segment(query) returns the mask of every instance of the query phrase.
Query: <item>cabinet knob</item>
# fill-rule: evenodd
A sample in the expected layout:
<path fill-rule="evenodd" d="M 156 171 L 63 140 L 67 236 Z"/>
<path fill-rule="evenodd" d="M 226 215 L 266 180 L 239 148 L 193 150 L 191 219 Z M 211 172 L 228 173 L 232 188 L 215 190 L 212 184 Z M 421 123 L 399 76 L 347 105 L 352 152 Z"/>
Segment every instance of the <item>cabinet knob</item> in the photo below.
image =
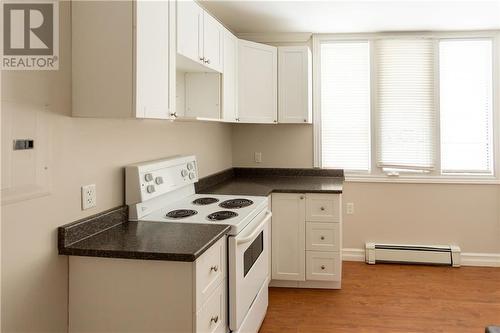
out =
<path fill-rule="evenodd" d="M 172 112 L 174 113 L 170 113 L 170 116 L 174 118 L 175 118 L 179 117 L 177 116 L 177 112 Z"/>
<path fill-rule="evenodd" d="M 208 59 L 204 60 L 205 63 L 210 64 L 210 60 Z"/>
<path fill-rule="evenodd" d="M 305 122 L 307 122 L 307 119 L 302 120 Z"/>
<path fill-rule="evenodd" d="M 212 271 L 217 272 L 218 270 L 218 266 L 213 266 L 209 269 Z"/>
<path fill-rule="evenodd" d="M 325 270 L 326 267 L 323 265 L 321 267 L 322 270 Z"/>
<path fill-rule="evenodd" d="M 323 211 L 326 209 L 324 207 L 320 207 L 320 210 Z"/>
<path fill-rule="evenodd" d="M 210 321 L 211 323 L 214 322 L 212 323 L 217 323 L 219 319 L 219 317 L 217 316 L 213 317 L 212 317 Z"/>
<path fill-rule="evenodd" d="M 277 123 L 277 120 L 272 121 L 275 123 Z"/>
<path fill-rule="evenodd" d="M 241 120 L 238 118 L 236 118 L 235 121 L 239 122 Z"/>
<path fill-rule="evenodd" d="M 300 199 L 303 200 L 304 198 L 304 196 L 300 196 Z"/>
<path fill-rule="evenodd" d="M 323 240 L 326 238 L 323 236 L 321 236 L 320 239 Z"/>
<path fill-rule="evenodd" d="M 204 57 L 199 57 L 200 62 L 201 61 L 204 61 L 205 60 Z"/>

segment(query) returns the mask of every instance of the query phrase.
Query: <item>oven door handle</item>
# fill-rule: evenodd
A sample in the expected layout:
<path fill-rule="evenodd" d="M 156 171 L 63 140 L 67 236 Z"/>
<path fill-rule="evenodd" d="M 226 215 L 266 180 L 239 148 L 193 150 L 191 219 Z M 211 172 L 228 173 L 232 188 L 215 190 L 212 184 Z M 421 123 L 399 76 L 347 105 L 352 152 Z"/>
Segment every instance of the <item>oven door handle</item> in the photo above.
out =
<path fill-rule="evenodd" d="M 236 240 L 237 245 L 246 243 L 253 240 L 255 237 L 260 231 L 265 224 L 271 219 L 272 215 L 272 213 L 268 211 L 266 214 L 267 215 L 264 219 L 254 230 L 251 234 L 243 238 L 239 239 Z"/>

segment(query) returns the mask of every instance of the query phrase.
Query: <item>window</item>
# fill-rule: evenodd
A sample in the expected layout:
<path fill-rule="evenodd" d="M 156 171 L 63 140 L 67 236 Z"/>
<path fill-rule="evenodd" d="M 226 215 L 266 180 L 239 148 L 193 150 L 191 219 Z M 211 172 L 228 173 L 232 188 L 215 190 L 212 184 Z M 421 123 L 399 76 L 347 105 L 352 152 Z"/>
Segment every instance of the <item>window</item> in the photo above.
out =
<path fill-rule="evenodd" d="M 386 37 L 381 34 L 338 39 L 320 35 L 314 39 L 316 82 L 316 118 L 315 165 L 325 168 L 342 168 L 349 174 L 383 177 L 389 176 L 426 178 L 431 177 L 459 178 L 490 177 L 495 175 L 495 134 L 494 80 L 493 46 L 494 36 L 451 38 L 445 35 L 395 35 Z"/>
<path fill-rule="evenodd" d="M 441 166 L 444 173 L 492 173 L 493 152 L 492 109 L 492 45 L 490 40 L 442 40 L 439 45 L 440 69 L 441 147 Z"/>
<path fill-rule="evenodd" d="M 354 171 L 368 171 L 370 167 L 370 74 L 369 42 L 348 42 L 325 44 L 321 45 L 321 107 L 322 113 L 321 118 L 322 166 L 332 168 L 344 168 Z"/>

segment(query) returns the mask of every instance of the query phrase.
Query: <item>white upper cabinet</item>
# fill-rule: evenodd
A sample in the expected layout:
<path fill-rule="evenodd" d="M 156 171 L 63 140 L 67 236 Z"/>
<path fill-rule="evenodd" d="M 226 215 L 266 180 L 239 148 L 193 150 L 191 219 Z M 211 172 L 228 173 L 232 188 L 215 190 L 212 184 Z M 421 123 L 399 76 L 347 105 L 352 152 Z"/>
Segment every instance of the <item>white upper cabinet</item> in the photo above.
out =
<path fill-rule="evenodd" d="M 277 48 L 272 46 L 262 44 L 243 40 L 239 40 L 238 55 L 238 110 L 240 122 L 253 123 L 277 123 Z"/>
<path fill-rule="evenodd" d="M 130 117 L 167 119 L 173 111 L 175 96 L 175 73 L 172 71 L 175 49 L 169 42 L 175 35 L 172 30 L 175 25 L 174 7 L 171 2 L 131 1 L 74 1 L 72 5 L 72 39 L 77 42 L 72 43 L 72 83 L 73 115 L 81 117 Z M 110 17 L 115 18 L 110 26 Z"/>
<path fill-rule="evenodd" d="M 238 121 L 237 86 L 238 46 L 238 39 L 229 31 L 225 30 L 223 42 L 223 61 L 222 90 L 223 99 L 222 106 L 222 120 L 231 122 Z"/>
<path fill-rule="evenodd" d="M 207 67 L 215 71 L 222 72 L 222 56 L 223 26 L 208 13 L 203 10 L 196 2 L 190 0 L 188 1 L 177 1 L 177 53 L 191 60 L 196 64 L 203 65 L 203 67 L 196 67 L 187 68 L 187 70 L 200 71 Z M 189 63 L 183 66 L 189 67 Z"/>
<path fill-rule="evenodd" d="M 216 20 L 206 12 L 204 12 L 203 17 L 203 52 L 204 62 L 206 66 L 218 72 L 222 72 L 223 62 L 223 43 L 224 29 L 222 25 Z"/>
<path fill-rule="evenodd" d="M 306 46 L 287 46 L 278 48 L 278 105 L 279 123 L 311 123 L 312 119 L 312 66 L 310 49 Z"/>
<path fill-rule="evenodd" d="M 197 5 L 194 1 L 177 1 L 177 53 L 197 62 L 203 63 L 203 9 Z"/>

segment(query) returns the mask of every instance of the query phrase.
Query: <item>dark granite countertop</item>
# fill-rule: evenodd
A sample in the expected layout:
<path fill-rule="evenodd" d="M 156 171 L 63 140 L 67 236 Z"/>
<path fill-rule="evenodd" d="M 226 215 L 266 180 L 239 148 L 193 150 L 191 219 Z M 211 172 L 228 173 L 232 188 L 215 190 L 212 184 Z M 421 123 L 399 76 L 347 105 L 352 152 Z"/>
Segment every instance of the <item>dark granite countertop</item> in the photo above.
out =
<path fill-rule="evenodd" d="M 151 260 L 183 261 L 190 262 L 194 261 L 217 241 L 229 231 L 230 227 L 225 225 L 160 222 L 140 222 L 124 220 L 119 221 L 127 207 L 122 207 L 63 226 L 59 228 L 59 254 L 66 255 L 119 258 Z M 118 223 L 110 226 L 108 222 L 112 220 Z"/>
<path fill-rule="evenodd" d="M 267 169 L 233 168 L 200 180 L 200 184 L 197 188 L 197 193 L 206 193 L 236 195 L 243 195 L 266 196 L 273 192 L 286 193 L 342 193 L 344 179 L 342 170 L 289 169 Z"/>
<path fill-rule="evenodd" d="M 236 177 L 213 186 L 202 190 L 200 193 L 225 194 L 232 195 L 240 195 L 267 196 L 273 192 L 284 193 L 342 193 L 342 189 L 343 179 L 334 178 L 305 176 L 299 177 L 283 177 L 271 176 L 269 177 L 255 177 L 251 178 L 241 177 Z"/>

